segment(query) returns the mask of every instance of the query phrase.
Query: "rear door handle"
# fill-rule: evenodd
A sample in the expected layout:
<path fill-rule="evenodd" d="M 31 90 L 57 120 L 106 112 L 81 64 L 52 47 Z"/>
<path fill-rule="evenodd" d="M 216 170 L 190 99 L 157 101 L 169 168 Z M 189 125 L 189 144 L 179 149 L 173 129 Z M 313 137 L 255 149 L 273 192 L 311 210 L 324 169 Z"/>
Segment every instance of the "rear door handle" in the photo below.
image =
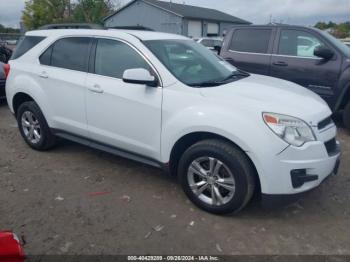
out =
<path fill-rule="evenodd" d="M 98 93 L 102 93 L 105 91 L 97 84 L 92 85 L 94 86 L 89 86 L 88 88 L 91 92 Z"/>
<path fill-rule="evenodd" d="M 43 71 L 40 73 L 39 72 L 39 77 L 44 78 L 48 78 L 48 76 L 47 72 Z"/>
<path fill-rule="evenodd" d="M 288 66 L 288 63 L 281 61 L 276 61 L 278 62 L 273 62 L 273 65 L 280 66 Z"/>

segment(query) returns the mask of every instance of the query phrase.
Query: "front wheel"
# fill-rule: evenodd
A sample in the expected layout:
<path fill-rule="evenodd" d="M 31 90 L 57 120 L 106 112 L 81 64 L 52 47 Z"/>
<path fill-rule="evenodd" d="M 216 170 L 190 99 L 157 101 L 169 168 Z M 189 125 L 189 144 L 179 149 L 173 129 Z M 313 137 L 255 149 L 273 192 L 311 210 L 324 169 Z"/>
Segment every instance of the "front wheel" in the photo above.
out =
<path fill-rule="evenodd" d="M 350 131 L 350 102 L 347 103 L 349 104 L 347 104 L 343 113 L 343 122 L 348 131 Z"/>
<path fill-rule="evenodd" d="M 255 188 L 255 170 L 246 155 L 238 148 L 224 141 L 214 139 L 201 141 L 190 147 L 183 155 L 179 163 L 178 174 L 184 191 L 192 202 L 201 208 L 209 212 L 217 214 L 226 214 L 240 211 L 248 203 L 252 196 Z"/>

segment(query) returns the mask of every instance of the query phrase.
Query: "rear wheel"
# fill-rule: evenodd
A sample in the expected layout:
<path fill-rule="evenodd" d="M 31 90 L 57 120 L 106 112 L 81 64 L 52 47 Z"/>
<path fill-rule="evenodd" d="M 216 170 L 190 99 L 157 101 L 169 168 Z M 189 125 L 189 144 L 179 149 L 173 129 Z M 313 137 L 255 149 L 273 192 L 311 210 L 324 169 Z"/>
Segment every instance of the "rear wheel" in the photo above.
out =
<path fill-rule="evenodd" d="M 32 148 L 36 150 L 47 150 L 54 146 L 55 142 L 55 137 L 52 133 L 38 105 L 33 101 L 28 101 L 30 102 L 25 102 L 19 106 L 17 113 L 17 120 L 20 132 L 26 143 Z"/>
<path fill-rule="evenodd" d="M 219 140 L 207 140 L 196 143 L 185 152 L 181 158 L 178 171 L 181 183 L 185 193 L 194 204 L 209 212 L 217 214 L 225 214 L 240 211 L 249 201 L 253 194 L 255 186 L 255 170 L 247 157 L 241 150 L 227 142 Z"/>
<path fill-rule="evenodd" d="M 347 106 L 346 106 L 344 111 L 343 114 L 343 122 L 348 131 L 350 131 L 350 102 L 348 102 Z"/>

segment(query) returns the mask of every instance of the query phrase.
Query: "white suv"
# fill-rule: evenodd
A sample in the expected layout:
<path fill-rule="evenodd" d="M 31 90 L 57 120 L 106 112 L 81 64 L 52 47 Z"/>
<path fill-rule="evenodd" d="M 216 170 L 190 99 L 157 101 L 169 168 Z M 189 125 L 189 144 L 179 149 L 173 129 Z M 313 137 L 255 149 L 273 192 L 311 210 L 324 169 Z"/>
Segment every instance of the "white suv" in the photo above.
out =
<path fill-rule="evenodd" d="M 336 128 L 331 119 L 331 112 L 326 103 L 317 95 L 293 83 L 273 78 L 245 73 L 235 68 L 193 40 L 177 35 L 153 32 L 109 30 L 72 30 L 45 30 L 28 32 L 22 40 L 12 58 L 6 88 L 8 104 L 17 119 L 21 134 L 30 147 L 37 150 L 47 150 L 54 145 L 56 136 L 68 139 L 102 150 L 166 169 L 178 176 L 186 194 L 196 205 L 210 212 L 220 214 L 239 211 L 248 203 L 254 192 L 262 193 L 263 200 L 273 201 L 296 195 L 316 187 L 326 178 L 337 171 L 340 154 L 339 144 L 336 140 Z"/>

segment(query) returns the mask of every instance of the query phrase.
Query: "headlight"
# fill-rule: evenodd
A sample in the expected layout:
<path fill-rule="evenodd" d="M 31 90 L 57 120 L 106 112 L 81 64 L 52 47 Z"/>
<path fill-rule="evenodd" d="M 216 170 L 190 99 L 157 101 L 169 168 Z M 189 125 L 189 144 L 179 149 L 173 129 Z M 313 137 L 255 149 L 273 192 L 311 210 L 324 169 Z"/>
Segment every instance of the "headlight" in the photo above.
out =
<path fill-rule="evenodd" d="M 311 141 L 315 141 L 316 139 L 310 126 L 306 123 L 300 119 L 289 116 L 279 114 L 271 113 L 263 113 L 263 118 L 265 122 L 270 128 L 273 132 L 286 142 L 291 145 L 299 147 L 307 142 Z"/>

